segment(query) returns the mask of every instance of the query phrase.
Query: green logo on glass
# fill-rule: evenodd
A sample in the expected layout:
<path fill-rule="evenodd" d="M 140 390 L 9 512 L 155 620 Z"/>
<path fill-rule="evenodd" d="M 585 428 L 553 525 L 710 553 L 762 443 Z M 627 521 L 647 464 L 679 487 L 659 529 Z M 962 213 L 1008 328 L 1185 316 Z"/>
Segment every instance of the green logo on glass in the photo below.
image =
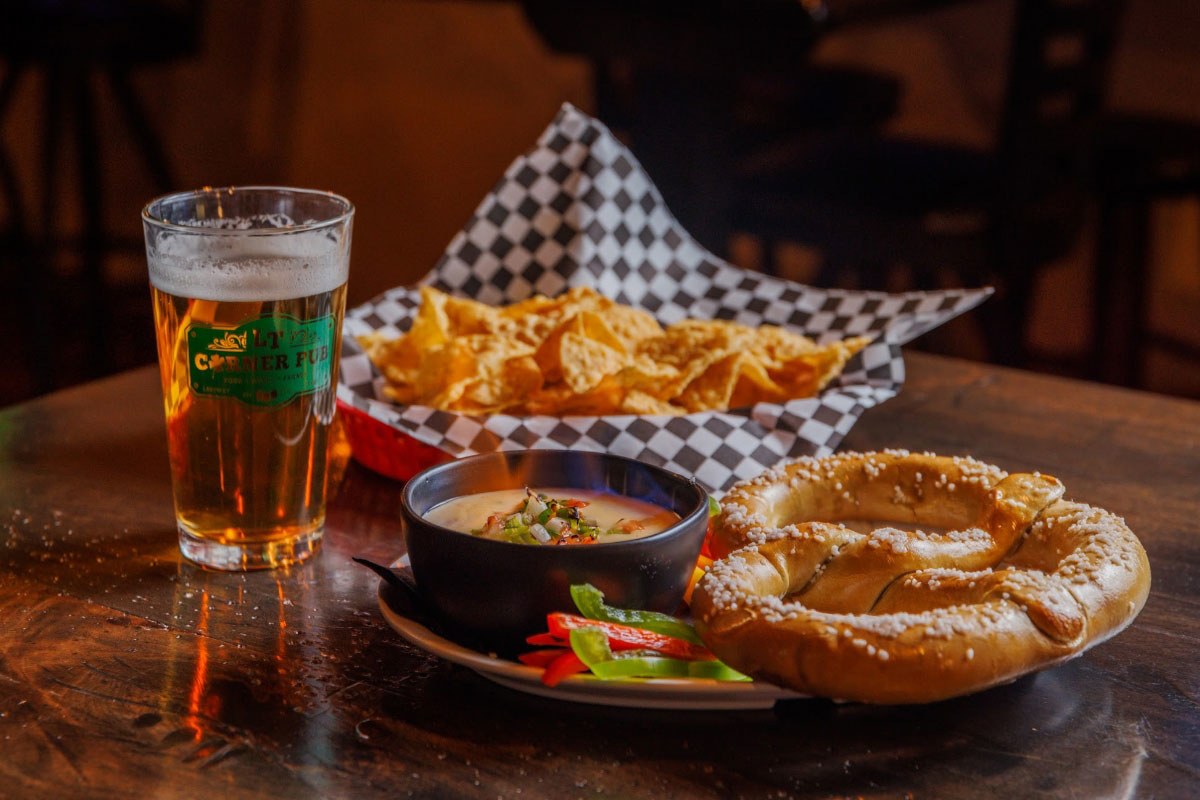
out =
<path fill-rule="evenodd" d="M 330 385 L 335 321 L 330 314 L 307 322 L 288 315 L 264 315 L 244 320 L 234 328 L 192 323 L 187 333 L 190 387 L 193 393 L 206 396 L 234 398 L 252 406 L 271 407 L 286 404 L 295 398 L 313 393 Z"/>

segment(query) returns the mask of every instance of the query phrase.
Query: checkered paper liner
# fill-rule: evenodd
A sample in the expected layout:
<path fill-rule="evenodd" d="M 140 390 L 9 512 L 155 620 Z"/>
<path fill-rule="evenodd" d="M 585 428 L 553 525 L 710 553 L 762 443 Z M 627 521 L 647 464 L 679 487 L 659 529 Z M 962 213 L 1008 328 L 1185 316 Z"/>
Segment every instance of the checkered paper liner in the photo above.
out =
<path fill-rule="evenodd" d="M 425 407 L 395 405 L 383 392 L 385 381 L 354 338 L 377 330 L 398 337 L 409 328 L 420 303 L 417 288 L 397 287 L 346 314 L 338 398 L 394 429 L 455 456 L 510 449 L 563 448 L 612 452 L 693 476 L 710 491 L 719 491 L 788 457 L 830 454 L 863 411 L 896 395 L 905 375 L 899 346 L 985 300 L 990 288 L 898 294 L 818 289 L 736 268 L 706 251 L 677 223 L 639 163 L 602 123 L 566 103 L 532 149 L 515 160 L 421 283 L 491 304 L 515 303 L 535 293 L 554 296 L 571 287 L 588 286 L 616 301 L 648 311 L 665 325 L 687 318 L 732 320 L 749 325 L 776 324 L 822 341 L 866 334 L 877 336 L 819 396 L 725 411 L 707 411 L 678 416 L 472 416 Z"/>

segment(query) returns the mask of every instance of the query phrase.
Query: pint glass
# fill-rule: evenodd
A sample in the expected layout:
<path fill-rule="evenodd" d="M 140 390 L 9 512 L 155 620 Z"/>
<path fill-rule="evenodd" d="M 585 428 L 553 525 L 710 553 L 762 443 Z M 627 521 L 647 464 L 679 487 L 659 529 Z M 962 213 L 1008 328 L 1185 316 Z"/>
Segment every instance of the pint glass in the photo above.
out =
<path fill-rule="evenodd" d="M 272 187 L 237 187 L 172 194 L 149 202 L 142 214 L 154 311 L 179 541 L 183 556 L 208 567 L 237 570 L 278 566 L 306 559 L 318 547 L 324 523 L 328 439 L 335 411 L 335 390 L 354 208 L 345 198 L 324 192 Z"/>

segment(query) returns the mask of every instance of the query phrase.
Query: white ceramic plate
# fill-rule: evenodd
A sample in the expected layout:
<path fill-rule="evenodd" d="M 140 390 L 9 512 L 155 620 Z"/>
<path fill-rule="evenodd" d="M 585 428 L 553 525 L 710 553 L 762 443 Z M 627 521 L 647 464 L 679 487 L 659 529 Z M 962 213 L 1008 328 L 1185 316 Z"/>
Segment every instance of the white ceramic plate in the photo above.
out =
<path fill-rule="evenodd" d="M 772 707 L 777 700 L 800 698 L 805 696 L 769 684 L 758 682 L 726 682 L 704 679 L 649 679 L 633 681 L 605 681 L 589 675 L 571 675 L 552 688 L 541 683 L 542 669 L 478 652 L 445 639 L 390 605 L 386 599 L 386 585 L 380 582 L 379 603 L 384 619 L 409 643 L 449 661 L 469 668 L 491 681 L 522 692 L 563 700 L 594 704 L 640 708 L 710 710 L 761 709 Z"/>

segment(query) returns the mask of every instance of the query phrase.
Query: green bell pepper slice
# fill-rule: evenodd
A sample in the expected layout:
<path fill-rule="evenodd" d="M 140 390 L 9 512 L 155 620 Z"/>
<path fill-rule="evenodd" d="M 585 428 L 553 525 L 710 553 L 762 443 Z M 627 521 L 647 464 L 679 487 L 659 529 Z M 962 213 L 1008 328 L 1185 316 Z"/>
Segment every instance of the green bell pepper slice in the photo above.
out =
<path fill-rule="evenodd" d="M 726 681 L 751 681 L 749 677 L 718 661 L 691 661 L 659 656 L 650 651 L 637 650 L 614 654 L 609 645 L 607 636 L 601 628 L 581 628 L 570 631 L 571 648 L 584 664 L 598 677 L 604 679 L 639 678 L 703 678 Z"/>
<path fill-rule="evenodd" d="M 590 584 L 582 584 L 569 587 L 572 597 L 581 614 L 590 619 L 622 624 L 676 637 L 700 645 L 704 645 L 693 626 L 669 615 L 650 611 L 620 609 L 603 604 L 604 595 L 600 590 Z"/>

